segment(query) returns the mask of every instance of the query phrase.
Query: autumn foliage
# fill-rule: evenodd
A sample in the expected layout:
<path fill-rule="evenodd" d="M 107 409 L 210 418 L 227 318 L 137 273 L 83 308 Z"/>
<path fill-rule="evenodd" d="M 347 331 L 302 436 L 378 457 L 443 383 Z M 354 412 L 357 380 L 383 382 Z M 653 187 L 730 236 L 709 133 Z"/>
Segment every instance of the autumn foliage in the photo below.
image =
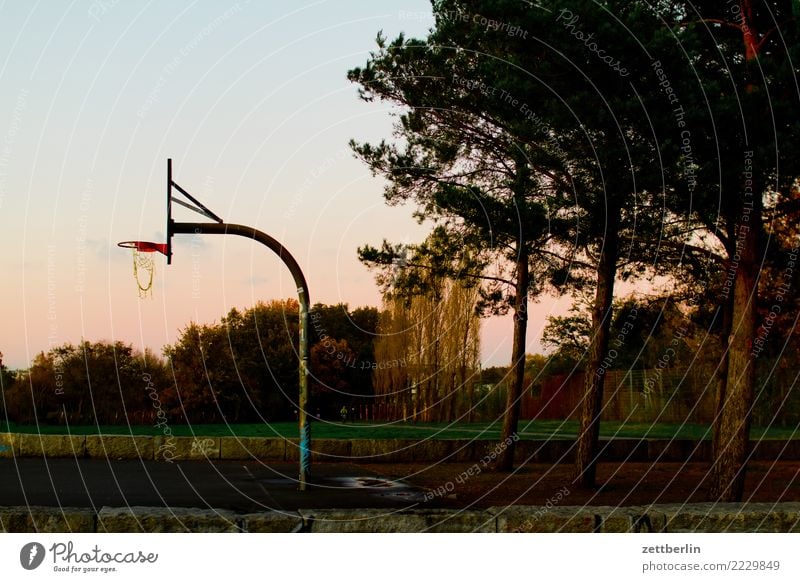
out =
<path fill-rule="evenodd" d="M 89 341 L 58 346 L 37 355 L 29 369 L 19 372 L 15 378 L 3 368 L 3 400 L 8 420 L 23 424 L 152 424 L 160 414 L 176 423 L 235 423 L 292 420 L 295 416 L 298 387 L 298 303 L 294 300 L 277 300 L 240 311 L 234 308 L 217 323 L 203 324 L 191 323 L 182 330 L 176 342 L 163 348 L 163 357 L 148 350 L 141 352 L 125 342 Z M 328 306 L 316 305 L 311 312 L 317 325 L 311 333 L 312 415 L 332 417 L 342 404 L 353 405 L 358 396 L 372 394 L 371 371 L 358 371 L 358 361 L 372 361 L 372 340 L 378 315 L 375 308 L 364 308 L 349 312 L 347 305 Z"/>

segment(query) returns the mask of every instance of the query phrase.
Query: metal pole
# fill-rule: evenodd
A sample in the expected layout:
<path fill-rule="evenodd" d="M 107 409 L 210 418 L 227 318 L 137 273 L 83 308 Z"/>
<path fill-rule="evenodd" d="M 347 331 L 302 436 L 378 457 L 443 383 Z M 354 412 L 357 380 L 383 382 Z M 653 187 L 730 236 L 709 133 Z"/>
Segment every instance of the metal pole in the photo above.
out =
<path fill-rule="evenodd" d="M 293 277 L 297 290 L 299 301 L 299 393 L 298 399 L 300 440 L 299 447 L 300 458 L 299 487 L 301 491 L 305 490 L 310 467 L 310 455 L 311 433 L 307 415 L 308 405 L 308 321 L 310 296 L 305 278 L 298 264 L 291 254 L 274 238 L 252 227 L 235 224 L 217 223 L 189 223 L 172 221 L 171 232 L 175 234 L 231 234 L 255 240 L 266 246 L 278 255 L 289 269 Z"/>

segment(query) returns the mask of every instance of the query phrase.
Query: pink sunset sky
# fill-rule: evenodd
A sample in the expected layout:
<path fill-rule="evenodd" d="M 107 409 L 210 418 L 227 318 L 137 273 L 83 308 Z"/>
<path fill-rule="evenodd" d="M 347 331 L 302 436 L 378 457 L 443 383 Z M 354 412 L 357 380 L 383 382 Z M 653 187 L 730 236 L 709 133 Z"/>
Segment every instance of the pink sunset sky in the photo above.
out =
<path fill-rule="evenodd" d="M 348 150 L 348 139 L 376 140 L 390 136 L 392 113 L 385 105 L 362 103 L 346 77 L 347 69 L 364 64 L 379 29 L 391 38 L 401 31 L 421 37 L 433 23 L 427 1 L 339 2 L 121 2 L 7 3 L 0 9 L 0 231 L 4 288 L 0 312 L 0 349 L 9 368 L 25 368 L 37 353 L 65 342 L 119 340 L 159 351 L 190 321 L 212 322 L 233 307 L 244 308 L 260 300 L 296 296 L 291 278 L 279 259 L 257 244 L 233 237 L 175 236 L 173 265 L 158 257 L 152 299 L 138 299 L 130 252 L 115 246 L 121 239 L 164 241 L 166 158 L 173 158 L 175 180 L 227 221 L 250 225 L 273 235 L 290 250 L 306 273 L 313 302 L 380 306 L 380 295 L 371 273 L 356 259 L 357 246 L 387 239 L 398 242 L 418 242 L 431 227 L 412 220 L 413 206 L 388 208 L 383 202 L 382 185 Z M 484 365 L 507 364 L 511 347 L 511 319 L 497 318 L 483 321 L 482 354 Z M 569 300 L 544 297 L 531 310 L 528 351 L 542 351 L 538 340 L 547 315 L 563 313 Z M 174 212 L 178 220 L 201 219 L 178 207 Z"/>

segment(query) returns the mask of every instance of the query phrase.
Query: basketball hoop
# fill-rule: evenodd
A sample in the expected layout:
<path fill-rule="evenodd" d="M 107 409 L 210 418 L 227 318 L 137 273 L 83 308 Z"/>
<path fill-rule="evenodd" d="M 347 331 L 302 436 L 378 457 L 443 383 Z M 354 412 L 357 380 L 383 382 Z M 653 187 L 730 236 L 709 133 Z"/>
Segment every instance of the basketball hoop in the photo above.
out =
<path fill-rule="evenodd" d="M 307 415 L 309 396 L 308 384 L 309 372 L 309 357 L 308 326 L 310 301 L 308 287 L 303 273 L 296 261 L 280 242 L 263 232 L 251 227 L 227 223 L 173 180 L 172 159 L 167 159 L 166 205 L 166 243 L 157 243 L 138 241 L 127 241 L 118 243 L 119 247 L 132 249 L 134 272 L 141 298 L 151 294 L 155 266 L 152 253 L 157 252 L 163 253 L 169 266 L 172 256 L 172 237 L 176 234 L 206 234 L 235 235 L 259 242 L 277 255 L 290 270 L 296 286 L 299 303 L 299 326 L 297 353 L 299 361 L 298 394 L 297 406 L 299 410 L 299 490 L 305 491 L 311 460 L 311 428 Z M 212 222 L 176 222 L 172 216 L 173 205 L 181 206 L 202 216 Z M 405 257 L 400 258 L 397 267 L 405 267 Z M 147 279 L 142 281 L 141 271 Z"/>
<path fill-rule="evenodd" d="M 167 244 L 139 241 L 125 241 L 118 243 L 119 247 L 132 249 L 133 253 L 133 265 L 134 277 L 137 283 L 140 298 L 144 298 L 148 296 L 152 296 L 152 287 L 154 278 L 155 264 L 151 253 L 158 252 L 167 255 Z M 140 275 L 140 271 L 145 272 L 145 281 Z"/>

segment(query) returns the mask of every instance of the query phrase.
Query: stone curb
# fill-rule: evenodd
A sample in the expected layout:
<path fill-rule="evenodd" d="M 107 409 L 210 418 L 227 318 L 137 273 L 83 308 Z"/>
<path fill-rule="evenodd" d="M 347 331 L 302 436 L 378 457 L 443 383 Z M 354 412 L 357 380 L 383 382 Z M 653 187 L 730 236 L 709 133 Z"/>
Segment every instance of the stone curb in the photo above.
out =
<path fill-rule="evenodd" d="M 783 503 L 670 504 L 646 506 L 615 507 L 567 506 L 560 507 L 528 506 L 497 507 L 484 510 L 428 510 L 332 509 L 285 512 L 272 511 L 240 514 L 227 510 L 187 508 L 127 507 L 103 507 L 96 513 L 91 509 L 36 507 L 0 507 L 0 532 L 17 533 L 80 533 L 131 532 L 160 533 L 169 532 L 284 533 L 299 532 L 322 533 L 495 533 L 649 533 L 741 533 L 770 532 L 779 533 L 800 532 L 800 502 Z"/>
<path fill-rule="evenodd" d="M 243 460 L 252 459 L 293 462 L 299 459 L 299 443 L 297 439 L 250 437 L 196 437 L 108 435 L 47 435 L 0 433 L 0 458 L 45 456 L 52 457 L 163 460 Z M 492 440 L 427 440 L 419 441 L 398 439 L 361 440 L 317 439 L 312 441 L 312 461 L 362 463 L 477 462 L 497 448 L 499 442 Z M 711 443 L 707 441 L 612 439 L 600 442 L 600 460 L 607 462 L 708 462 L 711 456 Z M 516 462 L 553 463 L 571 463 L 574 457 L 574 441 L 553 439 L 544 441 L 517 441 Z M 751 459 L 762 461 L 787 461 L 800 460 L 800 440 L 784 441 L 761 441 L 753 444 Z"/>
<path fill-rule="evenodd" d="M 80 508 L 26 507 L 0 507 L 0 532 L 7 533 L 50 533 L 54 532 L 73 533 L 93 533 L 97 531 L 97 517 L 93 510 Z"/>
<path fill-rule="evenodd" d="M 205 533 L 230 533 L 242 531 L 242 527 L 236 514 L 226 510 L 214 510 L 190 508 L 170 508 L 130 507 L 116 508 L 104 507 L 97 513 L 97 533 L 135 532 L 158 533 L 192 532 Z"/>

